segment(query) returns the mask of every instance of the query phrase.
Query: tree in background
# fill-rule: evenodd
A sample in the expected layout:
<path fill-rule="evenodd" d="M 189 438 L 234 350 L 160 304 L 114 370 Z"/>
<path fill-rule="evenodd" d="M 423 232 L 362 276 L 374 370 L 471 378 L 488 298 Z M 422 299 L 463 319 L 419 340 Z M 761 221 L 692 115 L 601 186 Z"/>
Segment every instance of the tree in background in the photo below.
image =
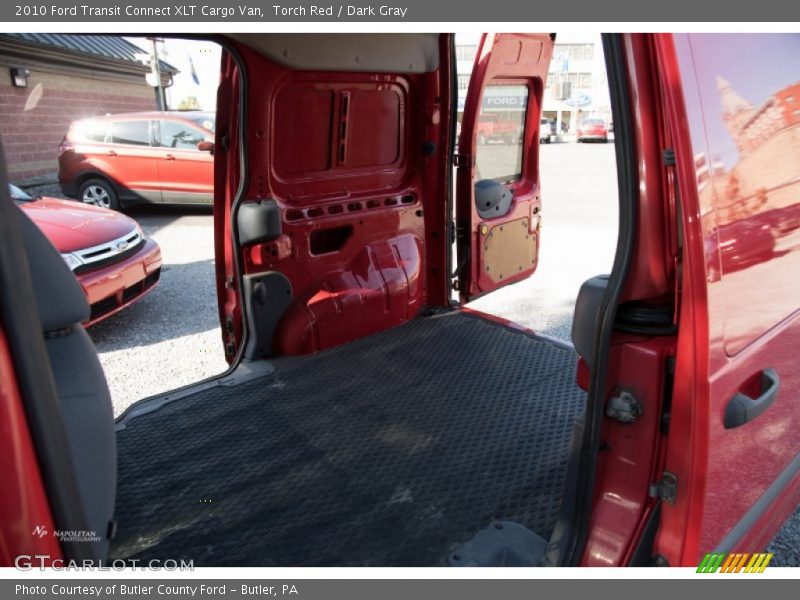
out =
<path fill-rule="evenodd" d="M 179 102 L 177 106 L 178 110 L 196 110 L 201 108 L 198 100 L 196 96 L 187 96 Z"/>

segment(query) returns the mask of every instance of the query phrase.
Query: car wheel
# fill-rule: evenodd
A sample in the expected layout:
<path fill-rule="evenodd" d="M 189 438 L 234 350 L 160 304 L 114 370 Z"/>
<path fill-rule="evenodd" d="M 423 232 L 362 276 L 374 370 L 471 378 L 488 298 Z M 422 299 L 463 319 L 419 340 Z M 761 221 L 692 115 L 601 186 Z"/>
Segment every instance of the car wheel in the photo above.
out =
<path fill-rule="evenodd" d="M 106 180 L 98 178 L 94 178 L 86 181 L 79 187 L 79 196 L 82 202 L 95 205 L 106 209 L 119 210 L 120 206 L 116 191 L 112 185 Z"/>

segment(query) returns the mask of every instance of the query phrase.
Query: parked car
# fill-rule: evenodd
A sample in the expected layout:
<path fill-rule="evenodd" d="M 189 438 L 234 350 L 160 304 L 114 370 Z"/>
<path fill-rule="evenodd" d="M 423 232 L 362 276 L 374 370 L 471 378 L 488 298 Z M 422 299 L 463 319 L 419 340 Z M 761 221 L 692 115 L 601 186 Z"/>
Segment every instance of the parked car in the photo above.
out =
<path fill-rule="evenodd" d="M 214 113 L 190 111 L 130 113 L 95 117 L 72 123 L 59 148 L 58 155 L 58 179 L 64 194 L 98 206 L 117 210 L 138 203 L 211 205 L 213 198 Z"/>
<path fill-rule="evenodd" d="M 577 131 L 577 142 L 580 143 L 588 141 L 599 141 L 605 143 L 608 141 L 608 128 L 604 120 L 599 118 L 587 118 L 580 122 Z"/>
<path fill-rule="evenodd" d="M 9 185 L 10 196 L 42 231 L 59 252 L 69 268 L 74 273 L 84 292 L 91 311 L 90 318 L 83 324 L 88 327 L 101 321 L 139 300 L 155 288 L 159 280 L 162 261 L 159 247 L 155 240 L 147 238 L 141 227 L 132 219 L 118 212 L 94 206 L 80 204 L 76 202 L 48 197 L 33 197 L 15 186 Z"/>
<path fill-rule="evenodd" d="M 519 123 L 512 121 L 499 119 L 496 115 L 489 113 L 484 113 L 479 117 L 477 129 L 477 135 L 478 143 L 482 145 L 492 142 L 503 142 L 509 144 L 513 144 L 520 140 L 521 129 Z"/>
<path fill-rule="evenodd" d="M 718 238 L 718 251 L 723 272 L 733 272 L 749 266 L 767 261 L 774 256 L 776 243 L 769 223 L 763 223 L 761 219 L 748 219 L 736 221 L 719 226 L 716 230 Z M 778 224 L 779 220 L 775 219 L 771 222 Z"/>
<path fill-rule="evenodd" d="M 770 228 L 774 237 L 779 238 L 789 235 L 800 229 L 800 202 L 796 202 L 792 204 L 778 208 L 774 208 L 759 214 L 756 218 L 757 221 L 766 225 Z"/>
<path fill-rule="evenodd" d="M 730 236 L 743 257 L 753 231 L 714 231 L 719 224 L 756 218 L 795 201 L 800 193 L 800 123 L 792 114 L 800 89 L 800 37 L 764 34 L 605 34 L 603 38 L 617 148 L 619 245 L 610 272 L 590 278 L 576 290 L 570 342 L 560 342 L 469 307 L 471 301 L 536 275 L 540 252 L 560 230 L 541 235 L 540 151 L 487 148 L 479 140 L 481 98 L 465 98 L 460 152 L 454 158 L 452 128 L 459 99 L 452 78 L 453 40 L 450 33 L 393 36 L 388 53 L 385 34 L 335 35 L 250 33 L 227 37 L 219 88 L 221 129 L 248 134 L 215 157 L 220 178 L 214 215 L 216 290 L 222 344 L 231 372 L 138 402 L 115 422 L 96 352 L 76 323 L 87 307 L 61 257 L 6 197 L 0 199 L 0 362 L 3 399 L 0 564 L 22 554 L 79 560 L 188 558 L 197 566 L 426 565 L 694 566 L 756 559 L 800 502 L 800 285 L 800 246 L 789 244 L 731 272 L 716 268 L 726 251 L 709 239 Z M 540 89 L 548 74 L 556 36 L 544 33 L 485 33 L 479 41 L 471 91 L 504 78 Z M 98 532 L 83 542 L 30 534 L 42 530 Z M 721 158 L 711 181 L 698 178 L 697 156 Z M 484 151 L 502 177 L 477 181 L 477 164 Z M 540 105 L 533 101 L 523 116 L 524 133 L 540 127 Z M 587 257 L 595 250 L 580 233 L 562 243 Z M 761 222 L 757 242 L 769 249 Z"/>
<path fill-rule="evenodd" d="M 539 138 L 540 143 L 549 143 L 557 137 L 557 126 L 555 121 L 545 118 L 540 119 Z"/>

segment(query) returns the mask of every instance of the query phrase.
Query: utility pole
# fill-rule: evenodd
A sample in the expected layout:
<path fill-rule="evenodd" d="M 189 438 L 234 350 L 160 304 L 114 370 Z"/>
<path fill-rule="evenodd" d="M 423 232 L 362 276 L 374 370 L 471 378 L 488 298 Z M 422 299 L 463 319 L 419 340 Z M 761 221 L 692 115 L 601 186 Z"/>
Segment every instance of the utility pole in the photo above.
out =
<path fill-rule="evenodd" d="M 157 45 L 159 39 L 155 37 L 150 38 L 152 45 L 152 63 L 151 67 L 156 80 L 157 102 L 157 106 L 158 110 L 162 111 L 166 110 L 166 106 L 164 92 L 161 75 L 160 62 Z"/>

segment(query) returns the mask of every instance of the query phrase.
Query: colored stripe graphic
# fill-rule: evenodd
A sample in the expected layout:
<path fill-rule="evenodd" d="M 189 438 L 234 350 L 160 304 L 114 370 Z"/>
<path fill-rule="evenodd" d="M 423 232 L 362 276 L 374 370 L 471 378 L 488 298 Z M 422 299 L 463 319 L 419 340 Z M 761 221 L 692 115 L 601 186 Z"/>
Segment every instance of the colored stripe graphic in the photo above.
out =
<path fill-rule="evenodd" d="M 770 553 L 732 553 L 728 554 L 714 553 L 707 553 L 703 558 L 697 568 L 697 573 L 715 573 L 719 571 L 721 573 L 763 573 L 774 555 Z"/>

